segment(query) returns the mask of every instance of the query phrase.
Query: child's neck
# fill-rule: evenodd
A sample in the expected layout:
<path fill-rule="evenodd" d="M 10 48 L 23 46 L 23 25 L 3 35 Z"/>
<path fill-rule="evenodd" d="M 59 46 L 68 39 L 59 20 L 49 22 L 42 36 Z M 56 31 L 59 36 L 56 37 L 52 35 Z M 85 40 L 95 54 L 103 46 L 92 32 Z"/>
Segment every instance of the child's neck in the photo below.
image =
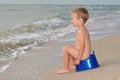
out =
<path fill-rule="evenodd" d="M 83 21 L 81 21 L 78 23 L 78 27 L 79 29 L 84 27 L 85 26 Z"/>
<path fill-rule="evenodd" d="M 79 30 L 85 26 L 84 24 L 79 24 L 78 28 Z"/>

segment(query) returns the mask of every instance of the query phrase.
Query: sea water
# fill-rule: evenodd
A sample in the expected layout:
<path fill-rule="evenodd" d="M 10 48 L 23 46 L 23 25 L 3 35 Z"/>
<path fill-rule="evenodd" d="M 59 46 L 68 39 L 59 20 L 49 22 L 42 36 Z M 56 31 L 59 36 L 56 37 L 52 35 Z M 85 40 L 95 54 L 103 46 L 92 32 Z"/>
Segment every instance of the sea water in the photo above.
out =
<path fill-rule="evenodd" d="M 118 5 L 107 6 L 103 5 L 95 6 L 94 5 L 90 6 L 70 5 L 0 5 L 0 61 L 11 61 L 9 60 L 17 57 L 21 54 L 24 54 L 26 50 L 30 49 L 38 45 L 40 45 L 48 42 L 52 40 L 75 40 L 74 35 L 70 36 L 71 34 L 76 32 L 76 28 L 72 26 L 70 19 L 70 14 L 72 9 L 80 7 L 84 7 L 89 11 L 90 17 L 86 25 L 86 26 L 90 32 L 90 35 L 92 40 L 97 39 L 116 34 L 120 34 L 119 29 L 120 31 L 120 6 Z M 10 63 L 0 68 L 0 72 L 2 72 L 8 68 L 10 66 L 11 62 L 8 62 Z"/>

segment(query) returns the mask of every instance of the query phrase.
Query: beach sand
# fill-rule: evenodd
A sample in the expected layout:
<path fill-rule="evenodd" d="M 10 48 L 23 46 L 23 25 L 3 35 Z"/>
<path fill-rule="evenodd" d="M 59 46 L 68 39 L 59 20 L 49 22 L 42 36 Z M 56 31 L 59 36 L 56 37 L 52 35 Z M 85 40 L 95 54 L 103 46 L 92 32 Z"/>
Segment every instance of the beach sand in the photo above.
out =
<path fill-rule="evenodd" d="M 97 58 L 100 65 L 100 67 L 95 69 L 85 71 L 81 72 L 75 72 L 75 70 L 72 70 L 70 73 L 66 74 L 62 74 L 60 75 L 56 73 L 57 71 L 63 67 L 63 60 L 62 51 L 63 47 L 67 44 L 74 44 L 74 42 L 70 41 L 63 41 L 65 42 L 57 41 L 52 41 L 48 43 L 45 44 L 41 47 L 34 48 L 28 51 L 26 52 L 28 53 L 19 56 L 17 60 L 13 61 L 13 63 L 10 68 L 8 68 L 5 72 L 1 73 L 0 74 L 0 80 L 120 80 L 120 42 L 120 35 L 116 35 L 112 36 L 106 37 L 105 38 L 97 40 L 92 41 L 92 50 L 94 50 Z"/>

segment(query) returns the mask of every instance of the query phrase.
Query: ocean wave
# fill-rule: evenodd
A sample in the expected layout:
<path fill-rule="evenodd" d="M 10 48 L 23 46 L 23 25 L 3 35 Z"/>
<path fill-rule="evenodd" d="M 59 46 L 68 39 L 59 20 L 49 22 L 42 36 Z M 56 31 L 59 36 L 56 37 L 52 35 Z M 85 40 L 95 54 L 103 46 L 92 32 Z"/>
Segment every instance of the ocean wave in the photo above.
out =
<path fill-rule="evenodd" d="M 119 33 L 120 26 L 119 28 L 120 20 L 120 16 L 119 18 L 120 14 L 116 11 L 112 12 L 114 11 L 112 11 L 108 13 L 104 13 L 98 16 L 95 16 L 91 19 L 89 19 L 87 25 L 90 32 L 91 36 L 97 39 L 100 37 L 100 38 L 103 37 L 110 35 L 117 34 L 119 34 L 120 32 Z"/>
<path fill-rule="evenodd" d="M 23 24 L 15 26 L 13 29 L 3 32 L 0 33 L 0 58 L 2 59 L 6 59 L 13 58 L 20 54 L 22 53 L 20 52 L 25 52 L 23 51 L 31 48 L 35 46 L 43 44 L 51 40 L 53 40 L 63 36 L 67 34 L 75 31 L 75 29 L 70 29 L 72 28 L 68 21 L 65 20 L 60 18 L 54 18 L 47 20 L 37 21 L 30 24 Z"/>

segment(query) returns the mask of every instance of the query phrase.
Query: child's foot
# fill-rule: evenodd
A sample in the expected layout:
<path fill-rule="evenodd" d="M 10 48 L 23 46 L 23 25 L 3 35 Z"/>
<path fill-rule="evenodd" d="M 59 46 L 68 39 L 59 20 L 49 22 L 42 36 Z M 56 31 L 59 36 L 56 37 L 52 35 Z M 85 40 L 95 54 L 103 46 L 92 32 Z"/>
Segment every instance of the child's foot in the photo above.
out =
<path fill-rule="evenodd" d="M 64 74 L 69 72 L 69 70 L 63 69 L 60 70 L 56 73 L 60 74 Z"/>
<path fill-rule="evenodd" d="M 75 68 L 74 64 L 73 66 L 69 66 L 70 69 L 75 69 Z"/>

